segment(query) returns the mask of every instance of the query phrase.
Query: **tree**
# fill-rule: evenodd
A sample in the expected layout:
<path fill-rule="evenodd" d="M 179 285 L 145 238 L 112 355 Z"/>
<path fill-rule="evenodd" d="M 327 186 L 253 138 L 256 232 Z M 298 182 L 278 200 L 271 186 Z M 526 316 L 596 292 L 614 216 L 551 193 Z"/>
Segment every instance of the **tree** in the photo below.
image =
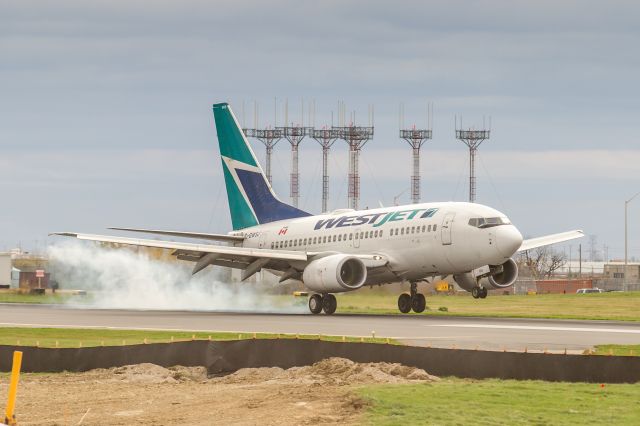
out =
<path fill-rule="evenodd" d="M 527 267 L 535 278 L 549 278 L 557 270 L 566 264 L 566 256 L 564 253 L 555 251 L 549 246 L 543 246 L 531 250 L 527 250 L 519 254 L 519 263 L 520 263 Z"/>

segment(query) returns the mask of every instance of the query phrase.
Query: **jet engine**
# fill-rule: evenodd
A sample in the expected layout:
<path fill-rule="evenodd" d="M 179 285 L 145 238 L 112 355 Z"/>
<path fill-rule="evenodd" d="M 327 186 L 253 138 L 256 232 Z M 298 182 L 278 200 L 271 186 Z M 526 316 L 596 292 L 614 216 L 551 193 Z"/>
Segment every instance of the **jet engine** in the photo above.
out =
<path fill-rule="evenodd" d="M 303 281 L 306 287 L 313 291 L 320 293 L 333 293 L 350 291 L 362 287 L 367 277 L 367 271 L 366 267 L 362 261 L 356 257 L 342 254 L 337 254 L 324 257 L 313 261 L 309 263 L 303 272 Z"/>
<path fill-rule="evenodd" d="M 473 271 L 461 274 L 457 274 L 453 276 L 454 279 L 459 286 L 465 290 L 470 291 L 480 284 L 485 288 L 492 289 L 506 288 L 513 285 L 518 276 L 518 268 L 516 263 L 513 259 L 509 259 L 501 265 L 483 267 Z"/>
<path fill-rule="evenodd" d="M 492 270 L 492 274 L 487 277 L 490 287 L 495 289 L 502 288 L 506 288 L 512 286 L 515 282 L 518 276 L 518 268 L 516 263 L 513 259 L 509 259 L 501 265 L 494 267 L 490 267 Z"/>

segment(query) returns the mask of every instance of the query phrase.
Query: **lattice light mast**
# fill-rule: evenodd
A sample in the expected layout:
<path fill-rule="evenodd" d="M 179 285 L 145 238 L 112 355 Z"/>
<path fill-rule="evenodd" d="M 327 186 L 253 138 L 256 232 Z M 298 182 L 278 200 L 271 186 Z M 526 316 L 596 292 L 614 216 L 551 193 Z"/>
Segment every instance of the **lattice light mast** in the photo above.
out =
<path fill-rule="evenodd" d="M 280 141 L 283 137 L 283 133 L 281 129 L 275 128 L 268 126 L 265 128 L 258 128 L 259 116 L 259 110 L 258 103 L 254 102 L 254 128 L 245 128 L 244 125 L 245 118 L 244 107 L 244 103 L 243 101 L 242 110 L 242 116 L 243 126 L 242 130 L 246 137 L 252 137 L 258 140 L 265 145 L 266 150 L 265 173 L 269 184 L 272 184 L 271 163 L 273 150 L 278 141 Z M 274 98 L 274 123 L 277 123 L 277 100 Z"/>
<path fill-rule="evenodd" d="M 413 169 L 413 173 L 411 177 L 411 195 L 412 201 L 415 205 L 420 202 L 421 195 L 420 192 L 421 188 L 420 173 L 420 150 L 423 144 L 432 138 L 431 119 L 431 110 L 429 106 L 427 109 L 427 129 L 416 129 L 415 125 L 410 129 L 403 129 L 404 113 L 404 106 L 400 105 L 400 130 L 399 134 L 400 138 L 408 142 L 412 149 Z"/>
<path fill-rule="evenodd" d="M 349 162 L 348 185 L 348 207 L 357 210 L 360 197 L 359 155 L 365 144 L 372 138 L 374 133 L 373 120 L 373 108 L 369 106 L 369 122 L 370 126 L 355 126 L 355 111 L 351 118 L 351 125 L 344 126 L 344 104 L 341 104 L 341 118 L 342 125 L 334 128 L 338 131 L 339 139 L 344 140 L 349 146 Z"/>
<path fill-rule="evenodd" d="M 264 144 L 266 149 L 265 173 L 270 185 L 272 183 L 271 164 L 273 149 L 279 140 L 283 139 L 283 133 L 281 129 L 277 129 L 267 128 L 263 129 L 249 128 L 244 128 L 243 131 L 246 136 L 255 138 Z"/>
<path fill-rule="evenodd" d="M 320 144 L 322 148 L 322 168 L 323 172 L 322 183 L 322 212 L 328 212 L 329 183 L 328 164 L 329 151 L 334 142 L 341 136 L 338 130 L 334 128 L 323 128 L 321 129 L 312 129 L 310 136 Z"/>
<path fill-rule="evenodd" d="M 475 202 L 476 198 L 476 187 L 475 164 L 475 158 L 477 150 L 483 141 L 490 138 L 490 130 L 482 129 L 484 130 L 476 130 L 472 129 L 464 130 L 462 128 L 462 122 L 459 130 L 457 127 L 457 118 L 456 120 L 456 138 L 466 144 L 469 149 L 469 202 Z"/>
<path fill-rule="evenodd" d="M 290 195 L 292 203 L 295 207 L 298 207 L 300 194 L 299 191 L 299 173 L 298 160 L 299 146 L 303 139 L 311 133 L 312 127 L 304 127 L 304 104 L 302 104 L 301 125 L 288 124 L 288 101 L 285 101 L 285 110 L 284 114 L 285 118 L 285 126 L 276 128 L 281 130 L 284 138 L 291 144 L 291 161 L 290 184 Z"/>

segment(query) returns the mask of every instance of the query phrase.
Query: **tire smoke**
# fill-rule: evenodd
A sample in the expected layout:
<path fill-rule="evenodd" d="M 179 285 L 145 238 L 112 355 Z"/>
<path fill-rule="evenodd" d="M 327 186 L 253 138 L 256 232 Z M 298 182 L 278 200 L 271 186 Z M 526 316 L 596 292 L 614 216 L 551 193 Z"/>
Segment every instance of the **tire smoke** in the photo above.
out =
<path fill-rule="evenodd" d="M 80 306 L 111 309 L 172 310 L 272 312 L 306 313 L 306 300 L 296 300 L 291 296 L 278 296 L 271 294 L 273 286 L 265 283 L 230 282 L 223 279 L 222 269 L 218 267 L 209 267 L 195 275 L 191 275 L 193 264 L 189 262 L 154 260 L 145 253 L 126 248 L 106 248 L 95 244 L 78 241 L 65 241 L 47 247 L 51 270 L 62 289 L 80 289 L 89 291 L 91 302 Z"/>

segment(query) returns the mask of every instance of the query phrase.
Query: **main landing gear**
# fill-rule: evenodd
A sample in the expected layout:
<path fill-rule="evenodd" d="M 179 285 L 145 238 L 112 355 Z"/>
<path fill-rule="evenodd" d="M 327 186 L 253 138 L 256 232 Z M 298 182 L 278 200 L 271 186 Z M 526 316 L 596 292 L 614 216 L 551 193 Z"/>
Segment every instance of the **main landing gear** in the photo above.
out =
<path fill-rule="evenodd" d="M 337 305 L 337 300 L 333 294 L 313 294 L 309 299 L 309 308 L 312 314 L 318 314 L 323 311 L 328 315 L 332 314 L 336 311 Z"/>
<path fill-rule="evenodd" d="M 488 292 L 487 288 L 477 286 L 472 288 L 471 293 L 474 299 L 482 298 L 483 299 L 487 297 L 488 293 Z"/>
<path fill-rule="evenodd" d="M 422 313 L 426 308 L 426 299 L 424 294 L 417 292 L 417 282 L 411 282 L 410 294 L 403 293 L 399 296 L 398 301 L 398 307 L 401 313 L 408 313 L 412 310 L 417 313 Z"/>

